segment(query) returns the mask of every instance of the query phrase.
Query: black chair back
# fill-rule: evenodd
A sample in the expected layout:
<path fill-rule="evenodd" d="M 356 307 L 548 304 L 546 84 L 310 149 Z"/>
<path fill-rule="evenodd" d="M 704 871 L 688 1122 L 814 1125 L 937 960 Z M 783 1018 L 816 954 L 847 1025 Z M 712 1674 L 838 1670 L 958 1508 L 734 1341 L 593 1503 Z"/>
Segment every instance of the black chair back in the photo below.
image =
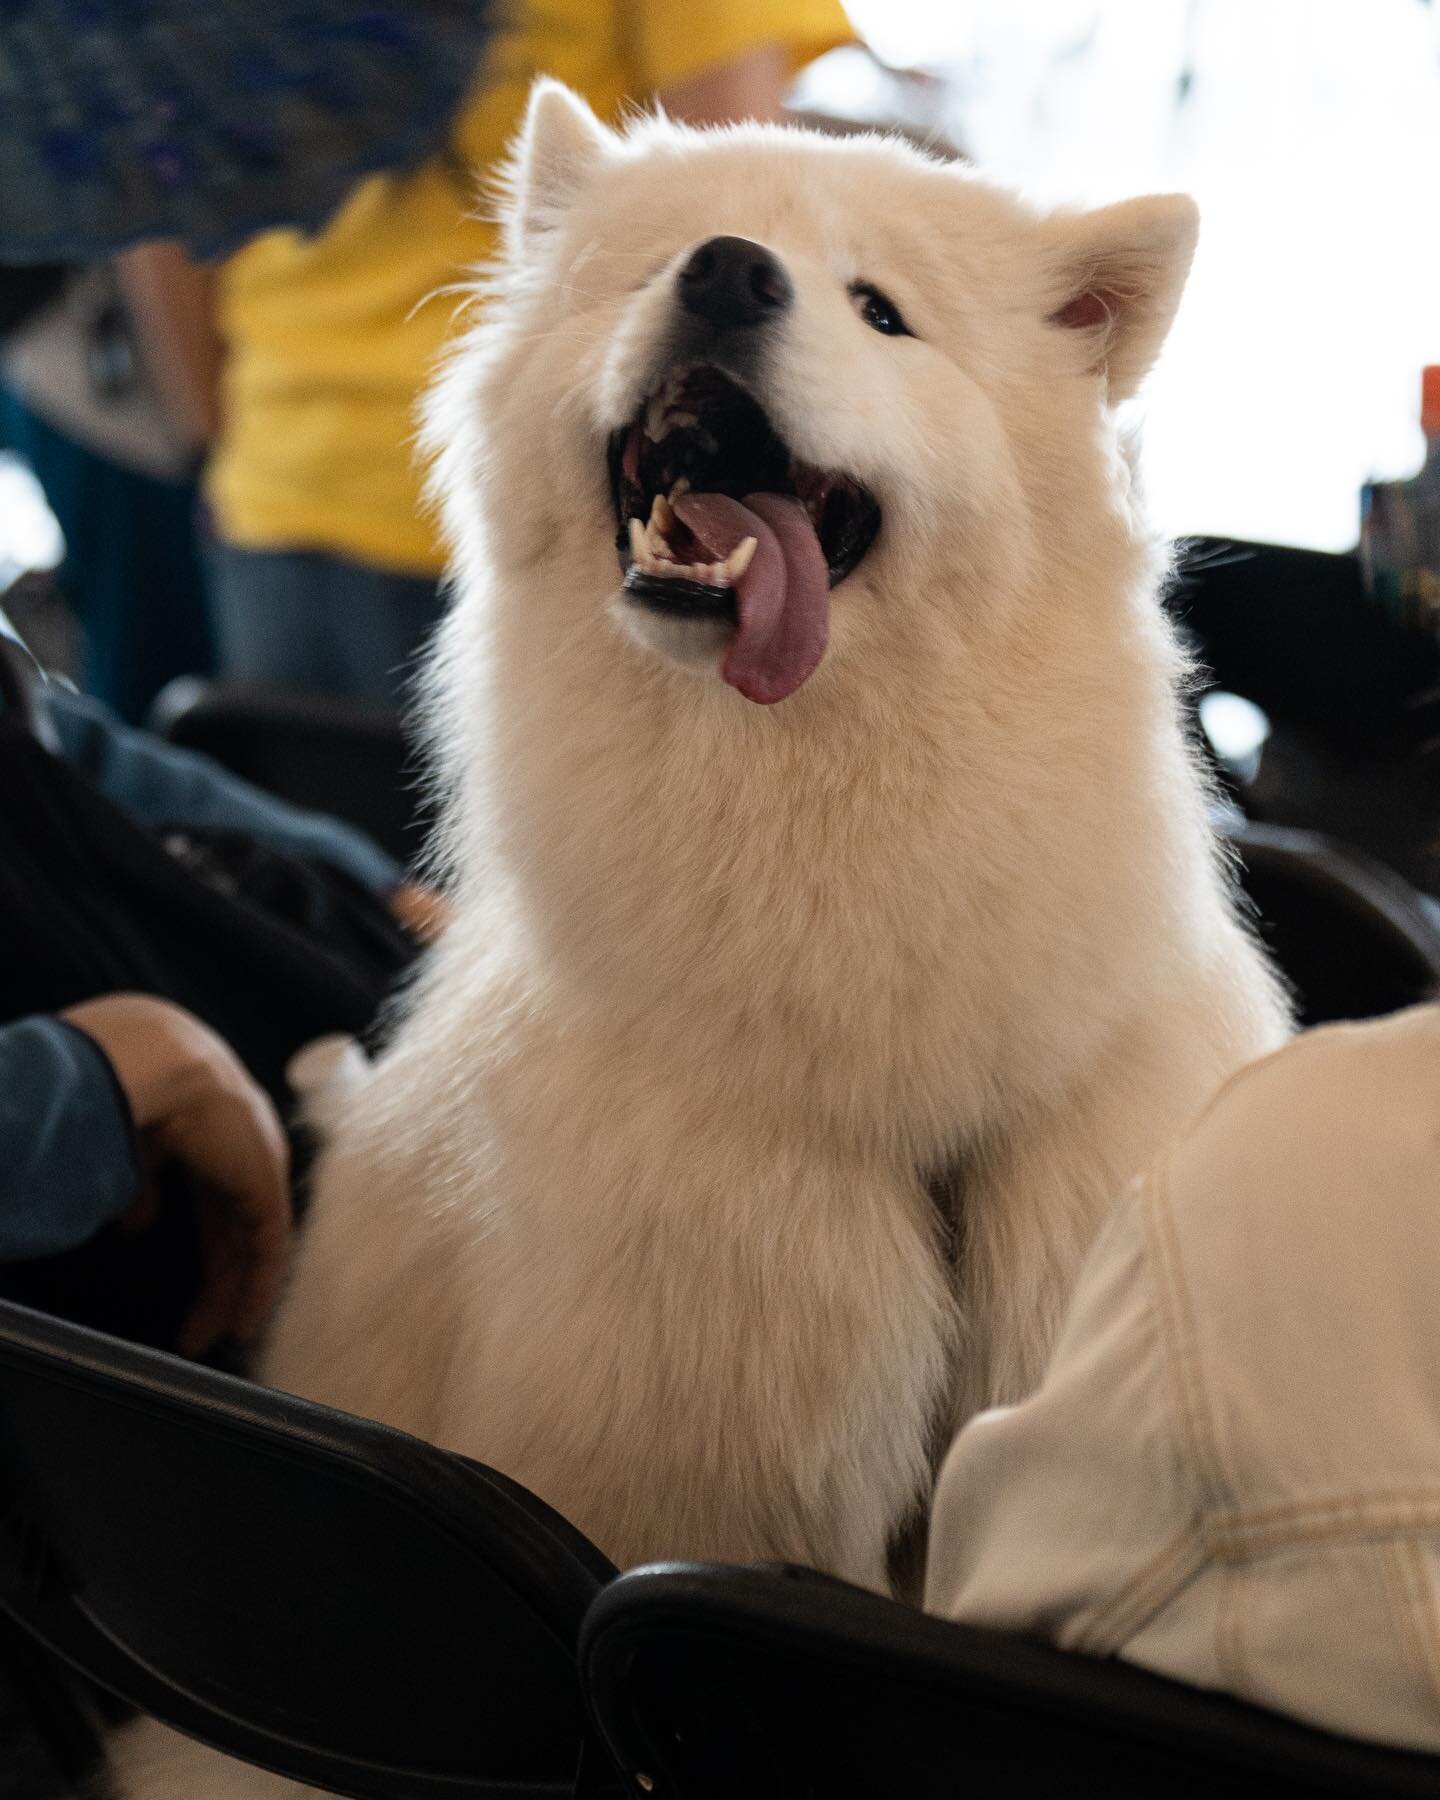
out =
<path fill-rule="evenodd" d="M 150 728 L 176 745 L 208 754 L 232 772 L 290 803 L 337 816 L 362 829 L 401 863 L 411 862 L 423 847 L 430 824 L 419 753 L 394 716 L 384 708 L 326 696 L 314 696 L 181 677 L 169 684 L 157 698 L 148 721 Z"/>
<path fill-rule="evenodd" d="M 1285 1800 L 1435 1795 L 1440 1789 L 1440 1759 L 1382 1749 L 1312 1730 L 1276 1715 L 1154 1676 L 1126 1664 L 1067 1653 L 1027 1640 L 941 1621 L 807 1570 L 676 1564 L 627 1573 L 597 1598 L 582 1634 L 581 1663 L 596 1718 L 623 1771 L 643 1790 L 674 1800 L 950 1800 L 977 1793 L 1100 1793 L 1113 1800 Z"/>
<path fill-rule="evenodd" d="M 1435 997 L 1440 991 L 1440 909 L 1391 868 L 1362 852 L 1316 832 L 1248 823 L 1236 822 L 1227 834 L 1240 860 L 1242 884 L 1255 911 L 1258 930 L 1297 996 L 1300 1023 L 1309 1026 L 1337 1020 L 1377 1016 Z"/>
<path fill-rule="evenodd" d="M 221 1749 L 327 1790 L 379 1800 L 450 1800 L 571 1794 L 587 1728 L 575 1660 L 582 1615 L 614 1570 L 597 1549 L 535 1497 L 498 1473 L 374 1424 L 0 1303 L 0 1475 L 6 1508 L 0 1531 L 0 1605 L 44 1644 L 112 1693 Z"/>

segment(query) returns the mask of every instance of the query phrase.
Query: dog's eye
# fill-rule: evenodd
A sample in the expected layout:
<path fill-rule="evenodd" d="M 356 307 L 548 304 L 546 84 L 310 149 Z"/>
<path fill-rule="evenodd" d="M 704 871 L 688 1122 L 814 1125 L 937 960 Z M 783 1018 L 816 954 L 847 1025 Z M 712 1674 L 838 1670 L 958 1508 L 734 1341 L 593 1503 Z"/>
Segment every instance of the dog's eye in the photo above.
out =
<path fill-rule="evenodd" d="M 849 290 L 861 320 L 883 335 L 898 336 L 913 336 L 898 307 L 889 297 L 871 284 L 856 281 Z"/>

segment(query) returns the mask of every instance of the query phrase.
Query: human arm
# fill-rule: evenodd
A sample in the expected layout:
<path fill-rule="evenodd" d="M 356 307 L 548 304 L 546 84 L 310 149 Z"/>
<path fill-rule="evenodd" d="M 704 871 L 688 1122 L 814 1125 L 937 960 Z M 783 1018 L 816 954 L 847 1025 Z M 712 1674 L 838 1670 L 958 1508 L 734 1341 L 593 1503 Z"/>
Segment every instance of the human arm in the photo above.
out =
<path fill-rule="evenodd" d="M 124 1093 L 106 1056 L 91 1037 L 56 1017 L 35 1015 L 0 1027 L 0 1263 L 58 1254 L 77 1246 L 132 1207 L 141 1187 L 139 1148 Z"/>
<path fill-rule="evenodd" d="M 191 261 L 177 244 L 155 241 L 130 248 L 114 259 L 117 279 L 142 355 L 177 435 L 189 450 L 202 454 L 218 435 L 220 412 L 220 373 L 222 349 L 214 312 L 215 270 Z"/>
<path fill-rule="evenodd" d="M 780 116 L 781 102 L 793 76 L 792 58 L 787 46 L 771 41 L 660 87 L 657 96 L 666 113 L 672 118 L 695 126 L 714 125 L 742 119 L 775 120 Z"/>

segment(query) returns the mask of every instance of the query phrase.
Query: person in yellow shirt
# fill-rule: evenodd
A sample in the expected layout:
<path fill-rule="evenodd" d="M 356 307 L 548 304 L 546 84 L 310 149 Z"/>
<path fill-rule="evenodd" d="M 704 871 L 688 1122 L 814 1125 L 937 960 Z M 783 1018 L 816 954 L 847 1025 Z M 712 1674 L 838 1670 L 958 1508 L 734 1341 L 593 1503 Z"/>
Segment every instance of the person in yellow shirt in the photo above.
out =
<path fill-rule="evenodd" d="M 474 216 L 480 177 L 503 153 L 537 74 L 554 74 L 586 97 L 601 115 L 618 122 L 625 105 L 658 99 L 672 116 L 697 123 L 776 115 L 785 89 L 801 65 L 854 36 L 837 0 L 521 0 L 510 25 L 489 51 L 484 82 L 461 110 L 445 152 L 415 171 L 365 180 L 319 236 L 268 232 L 237 254 L 220 275 L 217 318 L 226 347 L 220 430 L 207 481 L 216 534 L 212 596 L 224 678 L 398 704 L 418 648 L 438 617 L 442 550 L 424 507 L 412 444 L 416 401 L 453 325 L 453 282 L 492 249 L 493 227 Z"/>

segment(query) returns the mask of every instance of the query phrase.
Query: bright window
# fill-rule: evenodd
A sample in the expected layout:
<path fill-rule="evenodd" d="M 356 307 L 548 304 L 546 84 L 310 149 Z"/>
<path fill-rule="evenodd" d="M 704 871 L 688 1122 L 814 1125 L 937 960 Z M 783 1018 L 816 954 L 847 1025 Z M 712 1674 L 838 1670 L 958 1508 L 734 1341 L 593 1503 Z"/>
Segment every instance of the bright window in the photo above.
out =
<path fill-rule="evenodd" d="M 1440 1 L 1404 0 L 847 0 L 856 24 L 886 61 L 930 68 L 942 77 L 930 113 L 992 173 L 1042 200 L 1098 201 L 1179 187 L 1196 195 L 1203 214 L 1201 246 L 1175 335 L 1145 397 L 1146 468 L 1153 509 L 1167 530 L 1257 538 L 1339 550 L 1355 543 L 1361 482 L 1410 472 L 1419 463 L 1419 367 L 1440 358 Z"/>

